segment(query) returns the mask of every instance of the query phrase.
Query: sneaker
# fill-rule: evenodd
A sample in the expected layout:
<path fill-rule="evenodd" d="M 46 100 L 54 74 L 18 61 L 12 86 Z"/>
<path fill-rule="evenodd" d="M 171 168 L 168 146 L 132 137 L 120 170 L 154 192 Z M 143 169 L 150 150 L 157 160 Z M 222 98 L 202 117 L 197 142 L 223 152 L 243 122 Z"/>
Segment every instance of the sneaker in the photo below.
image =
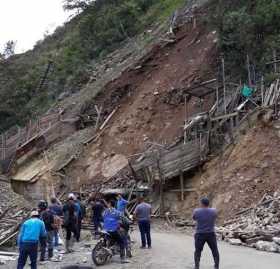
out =
<path fill-rule="evenodd" d="M 140 246 L 140 249 L 146 249 L 146 246 Z"/>
<path fill-rule="evenodd" d="M 152 246 L 148 246 L 148 249 L 152 249 Z"/>

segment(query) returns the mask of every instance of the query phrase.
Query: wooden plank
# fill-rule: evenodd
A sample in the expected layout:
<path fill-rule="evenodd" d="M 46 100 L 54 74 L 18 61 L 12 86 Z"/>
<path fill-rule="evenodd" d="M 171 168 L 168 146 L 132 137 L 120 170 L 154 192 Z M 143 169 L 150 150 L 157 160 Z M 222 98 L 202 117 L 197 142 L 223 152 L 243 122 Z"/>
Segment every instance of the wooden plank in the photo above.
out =
<path fill-rule="evenodd" d="M 180 179 L 181 193 L 181 201 L 184 201 L 184 178 L 182 170 L 180 173 Z"/>
<path fill-rule="evenodd" d="M 195 188 L 185 188 L 183 189 L 172 189 L 168 191 L 173 192 L 182 192 L 183 190 L 183 194 L 185 192 L 194 192 L 198 190 Z"/>
<path fill-rule="evenodd" d="M 272 94 L 274 88 L 274 84 L 272 83 L 270 87 L 267 91 L 265 96 L 264 105 L 264 106 L 268 106 L 270 98 Z"/>
<path fill-rule="evenodd" d="M 106 119 L 103 123 L 99 129 L 102 130 L 110 120 L 116 112 L 118 109 L 119 108 L 115 108 L 111 113 Z"/>
<path fill-rule="evenodd" d="M 231 113 L 224 115 L 219 116 L 211 118 L 209 119 L 212 121 L 218 121 L 224 119 L 228 119 L 234 117 L 238 115 L 238 112 L 234 112 L 232 113 Z"/>

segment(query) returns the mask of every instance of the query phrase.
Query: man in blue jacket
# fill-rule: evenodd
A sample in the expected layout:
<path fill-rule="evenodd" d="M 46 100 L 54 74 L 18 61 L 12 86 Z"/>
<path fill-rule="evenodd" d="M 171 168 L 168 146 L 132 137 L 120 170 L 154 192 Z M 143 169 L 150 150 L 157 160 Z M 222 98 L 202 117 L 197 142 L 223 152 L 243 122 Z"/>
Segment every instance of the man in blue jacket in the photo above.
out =
<path fill-rule="evenodd" d="M 121 262 L 123 263 L 127 262 L 125 260 L 125 246 L 124 241 L 120 233 L 120 223 L 122 219 L 122 213 L 114 208 L 115 203 L 113 200 L 108 203 L 107 204 L 108 208 L 104 211 L 103 215 L 104 223 L 104 230 L 109 233 L 112 239 L 119 244 L 120 248 L 120 254 Z"/>
<path fill-rule="evenodd" d="M 44 222 L 39 219 L 39 212 L 37 211 L 32 211 L 31 214 L 31 218 L 23 223 L 21 227 L 18 239 L 19 247 L 19 255 L 17 269 L 23 269 L 26 263 L 28 257 L 30 257 L 31 265 L 31 269 L 37 269 L 38 244 L 40 238 L 46 237 L 47 234 L 46 231 Z"/>
<path fill-rule="evenodd" d="M 124 215 L 125 215 L 126 207 L 128 203 L 128 201 L 124 199 L 121 195 L 122 194 L 118 194 L 117 199 L 117 210 L 119 211 Z"/>

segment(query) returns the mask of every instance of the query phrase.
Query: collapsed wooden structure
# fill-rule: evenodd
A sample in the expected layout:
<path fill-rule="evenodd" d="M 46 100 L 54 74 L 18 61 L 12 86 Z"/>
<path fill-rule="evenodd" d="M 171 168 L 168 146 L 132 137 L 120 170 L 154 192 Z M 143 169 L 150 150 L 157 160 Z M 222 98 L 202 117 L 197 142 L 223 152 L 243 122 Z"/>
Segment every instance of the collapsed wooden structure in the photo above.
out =
<path fill-rule="evenodd" d="M 224 147 L 235 142 L 236 138 L 243 128 L 251 127 L 250 122 L 269 111 L 274 115 L 277 116 L 279 112 L 280 84 L 280 79 L 278 79 L 266 88 L 263 83 L 250 87 L 251 93 L 248 97 L 243 92 L 246 85 L 227 84 L 227 92 L 224 87 L 211 87 L 217 80 L 213 79 L 203 83 L 193 88 L 184 90 L 184 93 L 192 98 L 198 98 L 200 105 L 200 111 L 186 118 L 183 129 L 184 135 L 182 140 L 172 146 L 157 145 L 153 148 L 148 150 L 136 158 L 130 159 L 131 167 L 137 179 L 149 183 L 150 187 L 158 186 L 160 203 L 160 207 L 163 207 L 163 189 L 166 182 L 176 178 L 180 178 L 180 184 L 181 200 L 184 200 L 185 187 L 184 174 L 192 170 L 201 166 L 207 159 L 208 153 L 218 153 L 224 150 Z M 209 109 L 205 110 L 204 102 L 206 95 L 213 102 Z M 197 91 L 193 92 L 194 88 Z"/>
<path fill-rule="evenodd" d="M 14 127 L 6 132 L 0 135 L 0 172 L 2 169 L 2 173 L 8 173 L 11 169 L 15 161 L 23 156 L 28 154 L 34 150 L 39 151 L 45 148 L 45 147 L 59 138 L 63 137 L 72 133 L 76 130 L 76 124 L 79 118 L 64 119 L 61 111 L 45 115 L 35 120 L 30 120 L 26 126 L 22 128 L 18 127 Z"/>

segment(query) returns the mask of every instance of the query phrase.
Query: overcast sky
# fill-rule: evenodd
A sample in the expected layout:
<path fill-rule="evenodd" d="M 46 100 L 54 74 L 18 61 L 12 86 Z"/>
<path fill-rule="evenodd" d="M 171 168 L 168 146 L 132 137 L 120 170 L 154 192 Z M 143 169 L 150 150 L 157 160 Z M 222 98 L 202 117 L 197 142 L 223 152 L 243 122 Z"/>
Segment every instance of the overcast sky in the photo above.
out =
<path fill-rule="evenodd" d="M 58 26 L 64 23 L 70 15 L 65 13 L 62 7 L 63 0 L 0 0 L 0 51 L 2 51 L 4 43 L 10 40 L 16 40 L 17 42 L 16 52 L 19 53 L 33 48 L 33 47 L 38 40 L 42 39 L 46 30 L 53 31 Z"/>

